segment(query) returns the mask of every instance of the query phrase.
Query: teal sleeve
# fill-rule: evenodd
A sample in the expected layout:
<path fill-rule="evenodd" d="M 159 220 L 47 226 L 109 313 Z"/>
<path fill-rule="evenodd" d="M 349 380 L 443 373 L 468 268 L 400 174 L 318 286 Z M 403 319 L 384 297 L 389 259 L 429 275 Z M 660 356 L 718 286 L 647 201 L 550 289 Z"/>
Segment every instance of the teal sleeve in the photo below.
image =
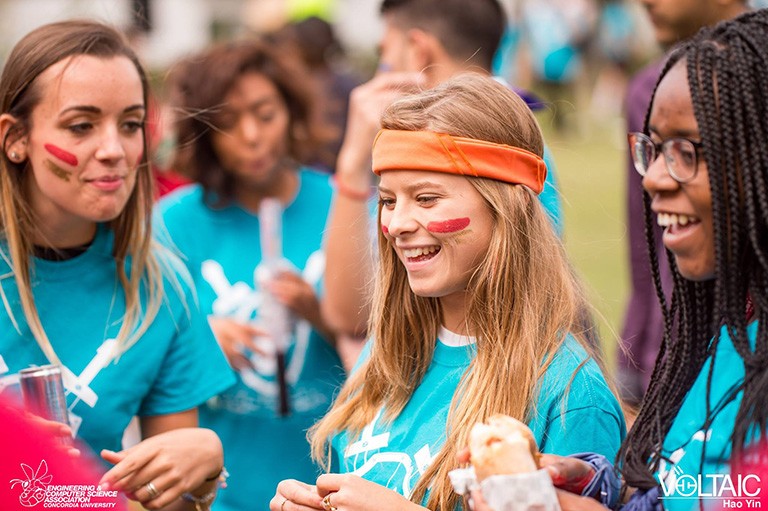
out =
<path fill-rule="evenodd" d="M 560 191 L 558 187 L 556 176 L 556 169 L 551 151 L 545 145 L 544 152 L 544 160 L 547 167 L 547 174 L 543 190 L 539 195 L 539 199 L 548 215 L 558 236 L 562 238 L 563 232 L 562 205 L 561 207 Z"/>
<path fill-rule="evenodd" d="M 152 389 L 142 402 L 138 416 L 150 416 L 181 412 L 197 407 L 210 398 L 224 391 L 235 383 L 234 374 L 215 339 L 206 320 L 194 304 L 189 304 L 187 309 L 178 310 L 176 316 L 177 334 L 166 353 L 160 371 L 152 385 Z"/>
<path fill-rule="evenodd" d="M 574 338 L 569 336 L 550 364 L 541 382 L 539 395 L 533 410 L 533 417 L 529 424 L 541 452 L 562 455 L 589 452 L 600 454 L 613 460 L 626 433 L 623 411 L 597 363 L 589 357 L 584 349 Z"/>
<path fill-rule="evenodd" d="M 540 448 L 542 452 L 564 456 L 578 453 L 591 452 L 603 455 L 609 460 L 614 460 L 626 432 L 623 419 L 615 414 L 598 406 L 587 407 L 568 411 L 550 423 Z"/>

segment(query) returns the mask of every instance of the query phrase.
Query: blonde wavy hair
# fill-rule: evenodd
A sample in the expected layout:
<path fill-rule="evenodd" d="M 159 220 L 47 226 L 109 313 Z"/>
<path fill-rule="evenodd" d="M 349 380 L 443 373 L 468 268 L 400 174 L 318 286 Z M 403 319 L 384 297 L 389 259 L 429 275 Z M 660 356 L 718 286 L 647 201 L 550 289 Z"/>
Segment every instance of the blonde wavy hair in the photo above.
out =
<path fill-rule="evenodd" d="M 37 221 L 30 205 L 26 183 L 31 177 L 27 162 L 15 163 L 7 157 L 7 147 L 31 131 L 31 114 L 43 95 L 37 77 L 52 65 L 71 56 L 88 55 L 106 59 L 121 56 L 129 58 L 136 68 L 142 82 L 144 102 L 146 106 L 149 89 L 146 75 L 138 59 L 121 34 L 111 27 L 92 21 L 74 20 L 45 25 L 29 33 L 13 49 L 6 62 L 0 81 L 0 112 L 13 115 L 17 123 L 3 135 L 0 159 L 0 239 L 8 248 L 0 250 L 0 254 L 12 268 L 12 274 L 0 275 L 0 280 L 14 278 L 26 321 L 35 339 L 50 362 L 61 364 L 42 325 L 33 297 L 30 278 Z M 114 233 L 113 255 L 117 263 L 117 276 L 125 297 L 126 309 L 118 335 L 118 353 L 123 353 L 143 335 L 158 313 L 164 297 L 163 275 L 172 276 L 181 266 L 171 254 L 153 241 L 151 225 L 151 209 L 154 198 L 153 179 L 147 159 L 148 152 L 146 132 L 142 131 L 144 152 L 137 173 L 136 183 L 124 209 L 108 226 Z M 11 311 L 7 296 L 0 286 L 0 296 L 18 332 L 19 326 Z M 178 280 L 172 277 L 173 287 L 181 292 Z M 141 293 L 148 297 L 146 307 L 142 306 Z"/>
<path fill-rule="evenodd" d="M 540 380 L 568 333 L 573 334 L 592 355 L 587 336 L 588 305 L 562 246 L 536 196 L 528 188 L 487 179 L 467 177 L 483 197 L 495 221 L 489 250 L 474 272 L 468 285 L 471 295 L 468 303 L 467 328 L 477 340 L 477 354 L 461 381 L 451 403 L 446 428 L 447 441 L 408 497 L 420 505 L 428 494 L 428 509 L 454 509 L 459 502 L 446 474 L 457 466 L 456 453 L 467 444 L 470 427 L 498 412 L 526 421 L 531 418 Z M 380 261 L 369 324 L 373 340 L 370 358 L 348 379 L 330 412 L 310 431 L 313 457 L 330 468 L 330 439 L 344 429 L 356 437 L 384 406 L 384 421 L 392 421 L 402 412 L 430 365 L 441 320 L 439 299 L 418 297 L 410 289 L 405 269 L 385 237 L 379 232 Z M 383 115 L 382 126 L 387 129 L 431 131 L 522 147 L 541 156 L 544 146 L 539 126 L 525 103 L 505 86 L 479 75 L 464 75 L 450 80 L 438 87 L 394 103 Z"/>

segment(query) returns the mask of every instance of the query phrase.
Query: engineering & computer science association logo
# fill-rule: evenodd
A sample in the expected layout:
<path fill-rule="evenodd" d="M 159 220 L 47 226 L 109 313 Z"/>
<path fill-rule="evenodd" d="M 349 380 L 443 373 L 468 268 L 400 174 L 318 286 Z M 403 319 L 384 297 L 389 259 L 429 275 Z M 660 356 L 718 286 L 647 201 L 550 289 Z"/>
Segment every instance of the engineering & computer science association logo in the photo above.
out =
<path fill-rule="evenodd" d="M 25 477 L 24 479 L 11 479 L 10 484 L 12 489 L 19 486 L 22 490 L 19 496 L 19 502 L 26 507 L 32 507 L 37 505 L 45 500 L 47 486 L 51 483 L 53 476 L 48 473 L 48 467 L 45 460 L 42 459 L 37 469 L 33 471 L 32 467 L 24 463 L 20 464 Z"/>
<path fill-rule="evenodd" d="M 53 475 L 48 473 L 48 466 L 46 460 L 41 460 L 36 469 L 25 463 L 19 464 L 24 477 L 10 480 L 10 488 L 19 492 L 19 503 L 26 508 L 33 508 L 39 506 L 43 508 L 56 509 L 68 508 L 75 509 L 98 508 L 114 508 L 117 503 L 117 491 L 104 491 L 94 485 L 53 485 Z"/>

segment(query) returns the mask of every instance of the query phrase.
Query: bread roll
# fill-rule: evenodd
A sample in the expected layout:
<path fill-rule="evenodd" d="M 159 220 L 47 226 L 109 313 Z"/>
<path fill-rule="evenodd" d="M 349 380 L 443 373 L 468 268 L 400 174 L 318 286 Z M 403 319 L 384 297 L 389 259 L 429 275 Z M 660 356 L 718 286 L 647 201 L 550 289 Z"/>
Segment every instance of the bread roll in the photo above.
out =
<path fill-rule="evenodd" d="M 539 454 L 536 442 L 529 428 L 521 422 L 511 417 L 504 415 L 494 415 L 488 419 L 487 423 L 478 423 L 471 429 L 469 442 L 470 460 L 475 470 L 477 480 L 480 481 L 492 475 L 502 475 L 528 473 L 537 471 Z"/>

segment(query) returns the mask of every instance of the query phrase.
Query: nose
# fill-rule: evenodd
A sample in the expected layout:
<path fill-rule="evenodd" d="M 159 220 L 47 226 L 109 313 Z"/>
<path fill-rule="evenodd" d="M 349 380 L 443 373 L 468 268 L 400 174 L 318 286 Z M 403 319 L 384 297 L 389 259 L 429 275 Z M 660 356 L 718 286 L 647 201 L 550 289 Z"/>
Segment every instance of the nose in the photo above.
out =
<path fill-rule="evenodd" d="M 382 210 L 381 221 L 382 225 L 387 228 L 389 235 L 395 237 L 399 237 L 415 231 L 419 225 L 411 213 L 410 209 L 407 205 L 395 204 L 394 208 L 390 210 L 385 208 Z"/>
<path fill-rule="evenodd" d="M 109 126 L 104 128 L 100 141 L 99 146 L 95 154 L 96 158 L 103 161 L 115 162 L 125 158 L 126 154 L 123 144 L 123 140 L 120 134 L 117 126 Z"/>
<path fill-rule="evenodd" d="M 679 187 L 679 183 L 673 178 L 668 171 L 666 162 L 663 154 L 659 154 L 649 166 L 642 180 L 643 188 L 652 196 L 664 191 L 673 191 Z"/>
<path fill-rule="evenodd" d="M 255 116 L 249 113 L 244 113 L 240 118 L 238 124 L 238 132 L 240 137 L 249 144 L 254 145 L 259 141 L 260 131 L 260 126 Z"/>

